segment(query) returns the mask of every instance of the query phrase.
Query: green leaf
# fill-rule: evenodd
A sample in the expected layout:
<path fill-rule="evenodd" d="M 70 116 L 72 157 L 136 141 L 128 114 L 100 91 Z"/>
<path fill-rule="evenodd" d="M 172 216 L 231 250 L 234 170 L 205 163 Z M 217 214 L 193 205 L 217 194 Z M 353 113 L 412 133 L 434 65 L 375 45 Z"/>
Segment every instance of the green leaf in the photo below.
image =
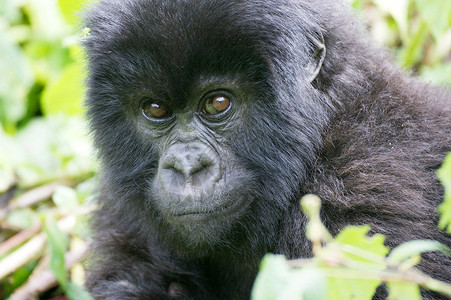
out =
<path fill-rule="evenodd" d="M 402 244 L 393 249 L 388 257 L 388 262 L 393 265 L 397 265 L 409 259 L 413 256 L 428 252 L 436 251 L 441 252 L 447 255 L 451 254 L 451 249 L 445 245 L 439 242 L 430 240 L 412 240 L 414 241 L 409 241 Z"/>
<path fill-rule="evenodd" d="M 417 11 L 420 18 L 426 22 L 436 40 L 440 40 L 443 34 L 450 28 L 451 12 L 451 1 L 447 0 L 413 0 L 417 7 Z"/>
<path fill-rule="evenodd" d="M 23 284 L 24 284 L 37 265 L 37 261 L 33 261 L 18 269 L 12 274 L 8 277 L 8 279 L 3 281 L 4 283 L 3 288 L 4 286 L 5 291 L 9 294 L 11 293 Z"/>
<path fill-rule="evenodd" d="M 55 221 L 51 217 L 47 217 L 45 224 L 45 231 L 48 237 L 48 244 L 50 251 L 50 269 L 55 276 L 62 287 L 66 289 L 68 281 L 67 276 L 67 270 L 65 264 L 65 254 L 68 248 L 69 240 L 66 234 L 63 233 L 58 227 Z"/>
<path fill-rule="evenodd" d="M 387 285 L 389 293 L 387 300 L 420 300 L 422 299 L 419 287 L 418 285 L 413 283 L 407 282 L 388 282 Z"/>
<path fill-rule="evenodd" d="M 409 67 L 413 66 L 420 61 L 423 54 L 423 45 L 428 33 L 426 23 L 422 22 L 416 27 L 418 27 L 413 35 L 409 39 L 405 46 L 400 50 L 398 57 L 403 67 Z"/>
<path fill-rule="evenodd" d="M 361 11 L 363 8 L 363 1 L 361 0 L 353 0 L 351 4 L 354 9 L 358 11 Z"/>
<path fill-rule="evenodd" d="M 268 254 L 263 259 L 260 268 L 260 272 L 258 275 L 252 291 L 252 300 L 278 300 L 293 299 L 316 300 L 325 299 L 327 287 L 327 281 L 324 275 L 318 270 L 313 268 L 295 269 L 290 269 L 284 256 Z"/>
<path fill-rule="evenodd" d="M 446 87 L 451 81 L 451 62 L 440 62 L 436 64 L 431 66 L 422 66 L 420 69 L 420 75 L 424 80 L 433 84 L 439 85 L 443 85 Z"/>
<path fill-rule="evenodd" d="M 365 263 L 365 268 L 372 268 L 375 270 L 380 270 L 386 267 L 384 259 L 386 254 L 389 252 L 389 248 L 384 245 L 384 235 L 376 234 L 370 237 L 366 236 L 370 230 L 370 226 L 349 226 L 343 229 L 336 237 L 334 243 L 338 243 L 338 245 L 347 259 L 351 260 L 351 264 Z M 350 279 L 330 277 L 328 281 L 329 290 L 327 299 L 330 300 L 342 299 L 371 300 L 377 288 L 381 284 L 381 280 Z"/>
<path fill-rule="evenodd" d="M 328 281 L 328 295 L 327 300 L 370 300 L 372 299 L 377 287 L 381 284 L 381 280 L 368 280 L 354 279 L 334 278 L 330 277 Z"/>
<path fill-rule="evenodd" d="M 28 59 L 24 56 L 19 46 L 15 44 L 8 39 L 6 34 L 2 33 L 0 37 L 0 67 L 1 80 L 0 81 L 0 124 L 4 125 L 6 130 L 9 131 L 10 127 L 23 118 L 26 112 L 26 96 L 34 78 L 32 72 Z"/>
<path fill-rule="evenodd" d="M 389 0 L 374 0 L 375 4 L 381 9 L 386 12 L 390 14 L 396 22 L 399 28 L 400 34 L 405 42 L 408 38 L 408 14 L 409 0 L 395 0 L 397 1 Z"/>
<path fill-rule="evenodd" d="M 26 229 L 29 228 L 35 224 L 37 220 L 35 215 L 31 210 L 27 209 L 15 209 L 8 214 L 7 218 L 7 222 L 11 225 L 15 226 L 22 229 Z"/>
<path fill-rule="evenodd" d="M 448 153 L 442 166 L 437 172 L 437 176 L 440 180 L 445 189 L 444 197 L 444 201 L 438 208 L 438 210 L 441 214 L 441 216 L 438 227 L 441 229 L 446 229 L 448 233 L 451 233 L 451 153 Z"/>
<path fill-rule="evenodd" d="M 65 68 L 61 78 L 57 81 L 47 86 L 43 92 L 41 103 L 42 108 L 45 115 L 63 113 L 66 115 L 80 115 L 84 112 L 83 105 L 83 96 L 84 92 L 82 82 L 83 74 L 82 65 L 79 63 L 73 63 Z"/>
<path fill-rule="evenodd" d="M 389 251 L 389 248 L 384 245 L 384 236 L 380 234 L 375 234 L 369 238 L 367 234 L 370 230 L 370 226 L 366 225 L 364 226 L 349 226 L 345 228 L 336 236 L 335 241 L 341 244 L 348 245 L 359 249 L 357 252 L 353 252 L 351 248 L 348 252 L 344 249 L 347 257 L 353 260 L 362 262 L 380 264 L 381 269 L 385 267 L 385 265 L 381 263 Z M 369 255 L 365 254 L 366 251 Z"/>
<path fill-rule="evenodd" d="M 275 300 L 278 294 L 283 288 L 287 282 L 289 274 L 289 268 L 283 255 L 277 255 L 267 254 L 263 259 L 260 265 L 260 271 L 256 279 L 252 292 L 251 299 L 256 300 Z"/>
<path fill-rule="evenodd" d="M 58 4 L 63 15 L 65 19 L 68 24 L 75 25 L 78 23 L 79 19 L 78 17 L 79 13 L 86 4 L 88 0 L 58 0 Z"/>
<path fill-rule="evenodd" d="M 28 16 L 30 20 L 30 24 L 34 32 L 38 34 L 46 39 L 58 39 L 66 36 L 70 29 L 70 28 L 65 22 L 61 14 L 56 1 L 40 0 L 35 0 L 31 1 L 27 1 L 27 5 L 24 7 Z"/>
<path fill-rule="evenodd" d="M 292 299 L 315 300 L 320 300 L 325 299 L 327 290 L 327 280 L 323 273 L 316 269 L 312 268 L 305 268 L 300 270 L 292 270 L 284 287 L 280 290 L 276 299 L 279 300 Z"/>
<path fill-rule="evenodd" d="M 60 207 L 68 209 L 72 209 L 78 206 L 79 203 L 78 200 L 77 194 L 74 189 L 71 188 L 66 186 L 60 186 L 55 189 L 55 193 L 53 194 L 52 199 L 57 206 Z"/>
<path fill-rule="evenodd" d="M 3 132 L 1 124 L 0 125 L 0 183 L 0 194 L 4 192 L 13 185 L 16 180 L 15 167 L 18 161 L 21 161 L 25 155 L 18 147 L 16 140 L 11 136 Z"/>
<path fill-rule="evenodd" d="M 65 290 L 66 294 L 70 300 L 93 300 L 94 298 L 85 290 L 81 287 L 71 282 L 68 282 L 67 287 Z"/>

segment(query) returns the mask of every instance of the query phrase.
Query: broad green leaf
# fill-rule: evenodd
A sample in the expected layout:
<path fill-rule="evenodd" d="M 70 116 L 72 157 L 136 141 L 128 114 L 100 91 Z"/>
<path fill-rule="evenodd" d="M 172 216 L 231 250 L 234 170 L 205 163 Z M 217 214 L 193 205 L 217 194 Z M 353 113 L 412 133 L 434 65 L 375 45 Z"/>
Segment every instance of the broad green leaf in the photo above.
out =
<path fill-rule="evenodd" d="M 399 51 L 398 58 L 402 66 L 407 67 L 411 67 L 420 61 L 423 54 L 423 45 L 428 33 L 426 23 L 422 22 L 416 27 L 418 27 L 413 35 L 412 34 L 405 46 Z"/>
<path fill-rule="evenodd" d="M 437 176 L 440 180 L 445 189 L 444 202 L 439 206 L 438 211 L 442 214 L 438 225 L 440 229 L 446 229 L 448 233 L 451 233 L 451 153 L 448 153 L 444 162 L 441 168 L 437 172 Z"/>
<path fill-rule="evenodd" d="M 68 248 L 69 241 L 68 236 L 59 229 L 55 221 L 50 216 L 46 218 L 45 227 L 45 231 L 48 237 L 48 243 L 50 251 L 50 269 L 57 279 L 64 290 L 67 286 L 67 270 L 65 264 L 65 254 Z"/>
<path fill-rule="evenodd" d="M 99 185 L 98 179 L 99 178 L 94 176 L 81 183 L 77 185 L 76 190 L 77 196 L 81 204 L 88 203 L 94 203 L 96 198 L 95 195 L 95 191 Z"/>
<path fill-rule="evenodd" d="M 389 282 L 388 281 L 387 286 L 389 293 L 387 300 L 420 300 L 422 299 L 419 287 L 418 285 L 413 283 L 407 282 Z"/>
<path fill-rule="evenodd" d="M 79 203 L 78 201 L 77 194 L 74 189 L 71 188 L 66 186 L 60 186 L 56 188 L 55 192 L 52 197 L 52 199 L 57 206 L 62 208 L 71 209 L 77 207 Z"/>
<path fill-rule="evenodd" d="M 35 268 L 37 264 L 37 260 L 29 263 L 17 270 L 12 274 L 8 277 L 8 280 L 4 281 L 4 286 L 5 291 L 9 294 L 26 282 L 26 281 Z"/>
<path fill-rule="evenodd" d="M 384 245 L 384 235 L 376 234 L 368 238 L 367 234 L 370 230 L 370 226 L 366 225 L 367 226 L 349 226 L 345 228 L 336 236 L 335 241 L 341 244 L 348 245 L 359 249 L 357 252 L 347 251 L 345 252 L 346 256 L 353 260 L 370 263 L 380 264 L 381 269 L 385 267 L 385 265 L 381 263 L 386 255 L 389 251 L 389 248 Z M 364 255 L 366 251 L 369 255 Z"/>
<path fill-rule="evenodd" d="M 439 40 L 446 31 L 449 30 L 451 23 L 451 1 L 447 0 L 414 0 L 415 5 L 416 3 L 418 13 L 421 19 L 425 21 L 430 29 L 435 39 Z"/>
<path fill-rule="evenodd" d="M 402 39 L 405 41 L 408 39 L 408 14 L 409 0 L 395 0 L 397 1 L 389 0 L 374 0 L 377 6 L 388 13 L 393 17 L 397 24 L 399 28 Z"/>
<path fill-rule="evenodd" d="M 441 62 L 437 64 L 432 66 L 422 66 L 420 69 L 420 74 L 423 79 L 428 82 L 431 82 L 432 84 L 448 86 L 450 84 L 451 80 L 451 62 Z"/>
<path fill-rule="evenodd" d="M 3 0 L 2 1 L 2 5 L 0 5 L 0 17 L 9 23 L 17 23 L 20 18 L 20 13 L 17 1 Z"/>
<path fill-rule="evenodd" d="M 66 294 L 70 300 L 93 300 L 94 298 L 85 290 L 81 287 L 71 282 L 68 282 L 67 287 L 65 290 Z"/>
<path fill-rule="evenodd" d="M 393 249 L 388 257 L 388 262 L 393 265 L 399 264 L 413 256 L 428 252 L 438 251 L 448 255 L 451 253 L 451 249 L 445 245 L 439 242 L 430 240 L 412 240 L 414 241 L 409 241 L 402 244 Z"/>
<path fill-rule="evenodd" d="M 15 226 L 22 229 L 26 229 L 32 227 L 37 221 L 36 215 L 30 210 L 28 209 L 15 209 L 8 214 L 7 218 L 7 222 L 11 225 Z"/>
<path fill-rule="evenodd" d="M 75 25 L 79 22 L 79 17 L 78 17 L 80 12 L 86 4 L 88 0 L 58 0 L 58 4 L 63 16 L 68 24 Z"/>
<path fill-rule="evenodd" d="M 8 132 L 12 131 L 11 129 L 14 124 L 23 118 L 26 112 L 26 96 L 28 91 L 32 84 L 33 78 L 31 67 L 27 58 L 23 54 L 20 48 L 9 40 L 5 34 L 0 34 L 0 62 L 0 72 L 1 76 L 0 85 L 0 122 Z"/>
<path fill-rule="evenodd" d="M 19 179 L 19 183 L 21 187 L 26 187 L 32 185 L 36 185 L 60 178 L 69 178 L 83 176 L 95 170 L 96 164 L 93 158 L 93 153 L 92 146 L 88 137 L 85 123 L 80 117 L 69 117 L 61 115 L 57 115 L 44 118 L 35 118 L 24 128 L 20 131 L 16 137 L 17 146 L 15 152 L 19 153 L 23 151 L 22 160 L 17 162 L 15 166 L 15 172 Z M 0 148 L 0 160 L 2 151 Z"/>
<path fill-rule="evenodd" d="M 328 281 L 328 293 L 327 300 L 371 300 L 375 292 L 377 287 L 381 284 L 381 280 L 368 280 L 354 279 L 334 278 L 330 277 Z"/>
<path fill-rule="evenodd" d="M 287 282 L 289 274 L 289 268 L 285 259 L 283 255 L 277 255 L 267 254 L 263 259 L 260 265 L 260 271 L 256 279 L 252 292 L 251 298 L 254 300 L 275 300 L 278 294 L 283 288 Z"/>
<path fill-rule="evenodd" d="M 34 32 L 35 32 L 47 39 L 56 39 L 64 37 L 70 31 L 70 27 L 66 24 L 60 12 L 56 1 L 42 0 L 35 0 L 31 1 L 27 1 L 27 6 L 26 4 L 25 9 L 30 20 L 30 24 Z"/>
<path fill-rule="evenodd" d="M 363 8 L 363 1 L 361 0 L 352 0 L 351 4 L 353 8 L 357 10 L 357 11 L 361 11 Z"/>
<path fill-rule="evenodd" d="M 77 63 L 73 63 L 66 68 L 58 81 L 51 84 L 44 90 L 41 102 L 42 108 L 45 115 L 63 113 L 67 115 L 80 115 L 84 112 L 83 105 L 83 92 L 84 92 L 82 83 L 83 73 L 81 64 Z"/>
<path fill-rule="evenodd" d="M 279 300 L 293 299 L 314 300 L 320 300 L 325 299 L 326 295 L 327 287 L 327 280 L 323 274 L 319 270 L 311 268 L 306 268 L 299 270 L 293 270 L 291 271 L 286 283 L 282 289 L 279 292 L 276 299 Z"/>
<path fill-rule="evenodd" d="M 1 124 L 0 125 L 0 188 L 0 194 L 6 190 L 13 185 L 16 179 L 15 170 L 15 165 L 22 160 L 24 156 L 23 152 L 19 148 L 15 139 L 11 136 L 3 132 Z"/>
<path fill-rule="evenodd" d="M 258 275 L 252 291 L 252 300 L 279 300 L 292 299 L 315 300 L 325 299 L 327 281 L 325 277 L 319 270 L 311 268 L 297 269 L 290 269 L 285 258 L 281 255 L 274 255 L 268 254 L 263 258 L 260 269 L 260 273 Z"/>

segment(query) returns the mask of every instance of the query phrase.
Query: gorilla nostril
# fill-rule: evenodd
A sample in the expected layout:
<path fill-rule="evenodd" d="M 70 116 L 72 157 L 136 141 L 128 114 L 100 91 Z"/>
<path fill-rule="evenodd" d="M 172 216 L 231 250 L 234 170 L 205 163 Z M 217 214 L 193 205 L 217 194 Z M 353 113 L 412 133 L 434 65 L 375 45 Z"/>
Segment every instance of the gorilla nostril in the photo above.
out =
<path fill-rule="evenodd" d="M 212 164 L 206 164 L 208 165 L 203 165 L 199 168 L 197 169 L 193 169 L 193 170 L 190 175 L 191 180 L 193 186 L 201 186 L 202 184 L 211 180 L 214 181 L 215 175 L 214 168 Z"/>
<path fill-rule="evenodd" d="M 186 178 L 184 174 L 178 170 L 174 168 L 169 167 L 165 167 L 160 170 L 160 174 L 159 175 L 161 184 L 162 182 L 164 187 L 172 187 L 172 189 L 178 190 L 182 190 L 185 188 L 186 182 Z"/>

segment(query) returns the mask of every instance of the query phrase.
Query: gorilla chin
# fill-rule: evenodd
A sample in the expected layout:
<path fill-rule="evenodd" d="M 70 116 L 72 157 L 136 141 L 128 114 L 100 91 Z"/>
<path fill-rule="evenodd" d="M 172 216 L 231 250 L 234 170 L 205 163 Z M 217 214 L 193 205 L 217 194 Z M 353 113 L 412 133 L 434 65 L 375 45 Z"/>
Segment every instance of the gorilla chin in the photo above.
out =
<path fill-rule="evenodd" d="M 230 234 L 234 224 L 239 222 L 252 203 L 249 197 L 242 194 L 242 189 L 235 192 L 220 194 L 202 192 L 177 194 L 173 193 L 169 194 L 161 193 L 149 201 L 155 206 L 167 228 L 163 230 L 171 230 L 176 238 L 178 244 L 183 244 L 188 248 L 211 247 L 221 243 L 224 244 L 223 239 L 223 234 Z M 170 240 L 174 240 L 172 235 L 166 235 Z M 217 183 L 214 185 L 221 185 Z"/>
<path fill-rule="evenodd" d="M 210 252 L 218 246 L 227 247 L 231 245 L 224 241 L 224 236 L 233 234 L 234 224 L 239 222 L 240 218 L 242 218 L 251 202 L 243 196 L 237 199 L 232 199 L 220 207 L 214 208 L 217 210 L 211 211 L 203 211 L 179 212 L 172 215 L 168 215 L 164 216 L 164 220 L 167 225 L 167 230 L 172 230 L 173 236 L 169 235 L 165 238 L 182 247 L 184 253 L 180 253 L 182 256 L 189 252 L 191 256 L 203 256 L 208 252 Z"/>

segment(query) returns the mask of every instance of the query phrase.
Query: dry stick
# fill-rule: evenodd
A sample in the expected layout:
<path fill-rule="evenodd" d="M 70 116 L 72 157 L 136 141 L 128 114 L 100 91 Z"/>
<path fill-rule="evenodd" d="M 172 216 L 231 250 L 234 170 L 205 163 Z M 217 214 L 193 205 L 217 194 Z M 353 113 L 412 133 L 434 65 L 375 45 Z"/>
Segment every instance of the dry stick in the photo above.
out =
<path fill-rule="evenodd" d="M 9 300 L 26 300 L 36 298 L 36 296 L 54 287 L 58 284 L 56 277 L 54 275 L 49 269 L 45 268 L 46 269 L 39 268 L 39 271 L 33 273 L 24 285 L 15 290 L 15 292 L 10 296 Z M 66 266 L 68 270 L 74 265 L 79 262 L 86 257 L 87 252 L 87 248 L 86 246 L 79 249 L 66 253 Z M 45 259 L 43 263 L 48 266 L 48 259 Z"/>
<path fill-rule="evenodd" d="M 46 237 L 44 233 L 40 233 L 30 240 L 17 250 L 0 261 L 0 280 L 1 280 L 21 267 L 31 261 L 39 257 L 45 245 Z"/>
<path fill-rule="evenodd" d="M 21 267 L 27 263 L 39 257 L 41 253 L 45 246 L 46 240 L 46 236 L 44 233 L 40 233 L 26 243 L 21 247 L 0 261 L 0 280 L 1 280 Z M 69 232 L 73 227 L 75 223 L 75 216 L 68 216 L 58 221 L 58 227 L 64 232 Z"/>
<path fill-rule="evenodd" d="M 18 246 L 34 236 L 35 235 L 43 228 L 39 225 L 22 231 L 13 236 L 0 244 L 0 256 L 4 255 L 5 254 L 10 251 L 17 246 Z"/>
<path fill-rule="evenodd" d="M 53 194 L 58 186 L 66 185 L 69 183 L 65 181 L 57 181 L 35 188 L 31 189 L 15 199 L 11 200 L 9 207 L 10 210 L 26 207 L 30 206 L 39 202 L 50 198 Z"/>
<path fill-rule="evenodd" d="M 0 209 L 0 222 L 5 220 L 7 216 L 8 212 L 18 208 L 22 208 L 27 207 L 50 198 L 53 194 L 58 186 L 65 185 L 70 185 L 70 182 L 62 180 L 60 180 L 29 190 L 18 197 L 12 199 L 7 207 L 3 209 Z"/>

